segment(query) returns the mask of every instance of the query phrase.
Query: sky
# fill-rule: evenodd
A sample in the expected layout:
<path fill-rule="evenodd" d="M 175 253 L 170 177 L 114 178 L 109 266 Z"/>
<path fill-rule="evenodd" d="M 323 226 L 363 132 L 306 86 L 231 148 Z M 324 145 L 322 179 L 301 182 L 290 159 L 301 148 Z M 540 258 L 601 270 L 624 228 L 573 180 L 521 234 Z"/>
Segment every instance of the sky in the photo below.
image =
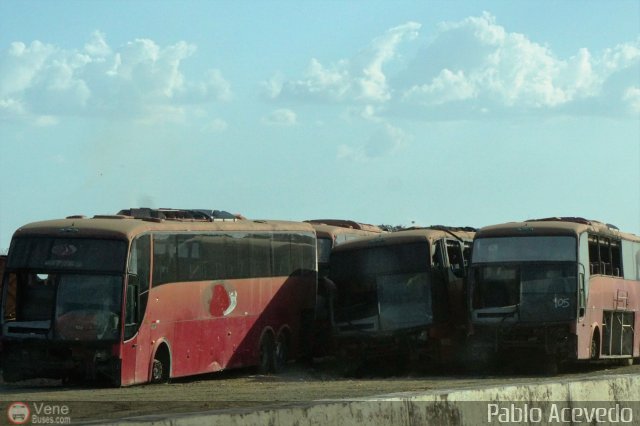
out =
<path fill-rule="evenodd" d="M 249 218 L 295 220 L 339 218 L 374 224 L 481 226 L 552 216 L 578 216 L 614 224 L 622 230 L 640 235 L 640 1 L 429 1 L 281 0 L 277 1 L 5 0 L 0 1 L 0 253 L 8 248 L 12 232 L 25 223 L 79 214 L 112 214 L 129 207 L 208 208 L 240 213 Z"/>

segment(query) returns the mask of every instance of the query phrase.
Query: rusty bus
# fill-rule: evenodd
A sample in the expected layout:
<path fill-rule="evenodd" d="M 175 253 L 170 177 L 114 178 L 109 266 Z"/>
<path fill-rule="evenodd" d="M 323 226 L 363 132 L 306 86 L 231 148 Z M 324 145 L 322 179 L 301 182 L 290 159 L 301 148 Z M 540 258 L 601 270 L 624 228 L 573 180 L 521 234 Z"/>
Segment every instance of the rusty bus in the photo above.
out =
<path fill-rule="evenodd" d="M 549 373 L 557 371 L 558 362 L 606 359 L 627 363 L 640 356 L 640 237 L 620 231 L 614 226 L 581 218 L 568 217 L 531 220 L 485 227 L 476 232 L 469 275 L 469 303 L 473 333 L 472 340 L 484 363 L 496 362 L 504 353 L 512 357 L 514 352 L 529 353 L 536 351 L 545 359 L 544 369 Z"/>
<path fill-rule="evenodd" d="M 331 219 L 316 219 L 305 221 L 314 227 L 317 237 L 318 268 L 320 276 L 326 276 L 328 273 L 330 253 L 333 247 L 348 241 L 368 236 L 377 235 L 384 232 L 380 227 L 373 225 L 361 223 L 349 220 Z"/>
<path fill-rule="evenodd" d="M 257 366 L 263 372 L 277 371 L 289 359 L 308 350 L 305 334 L 313 319 L 317 270 L 315 233 L 309 224 L 283 221 L 219 220 L 193 211 L 133 209 L 125 211 L 128 215 L 78 217 L 28 224 L 18 229 L 13 236 L 4 275 L 1 317 L 4 379 L 9 382 L 32 377 L 71 378 L 78 376 L 103 377 L 120 386 L 149 382 L 164 382 L 172 378 L 247 366 Z"/>
<path fill-rule="evenodd" d="M 334 219 L 316 219 L 305 221 L 312 225 L 316 233 L 317 241 L 318 276 L 317 302 L 313 333 L 313 348 L 312 355 L 319 357 L 330 355 L 333 351 L 331 335 L 331 299 L 334 293 L 332 283 L 328 280 L 330 255 L 333 248 L 345 242 L 369 236 L 378 235 L 384 232 L 380 227 L 350 220 Z"/>
<path fill-rule="evenodd" d="M 362 367 L 372 363 L 391 368 L 403 366 L 416 359 L 430 359 L 432 364 L 454 356 L 453 352 L 459 349 L 464 341 L 466 324 L 464 278 L 473 237 L 473 228 L 434 227 L 416 228 L 389 233 L 345 243 L 334 248 L 331 257 L 330 278 L 336 288 L 333 323 L 335 345 L 347 371 L 352 374 Z"/>

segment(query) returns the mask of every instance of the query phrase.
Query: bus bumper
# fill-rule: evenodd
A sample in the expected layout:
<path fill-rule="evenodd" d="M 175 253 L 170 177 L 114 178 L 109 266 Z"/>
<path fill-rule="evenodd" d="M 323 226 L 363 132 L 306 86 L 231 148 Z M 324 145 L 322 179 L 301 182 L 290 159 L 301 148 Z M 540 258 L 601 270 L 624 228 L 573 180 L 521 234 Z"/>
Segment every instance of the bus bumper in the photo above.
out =
<path fill-rule="evenodd" d="M 108 380 L 114 384 L 119 385 L 121 364 L 120 360 L 112 354 L 113 343 L 83 343 L 45 342 L 39 341 L 27 342 L 5 341 L 3 345 L 2 360 L 3 379 L 7 382 L 12 382 L 34 378 L 45 378 L 69 380 L 89 379 L 94 380 Z"/>

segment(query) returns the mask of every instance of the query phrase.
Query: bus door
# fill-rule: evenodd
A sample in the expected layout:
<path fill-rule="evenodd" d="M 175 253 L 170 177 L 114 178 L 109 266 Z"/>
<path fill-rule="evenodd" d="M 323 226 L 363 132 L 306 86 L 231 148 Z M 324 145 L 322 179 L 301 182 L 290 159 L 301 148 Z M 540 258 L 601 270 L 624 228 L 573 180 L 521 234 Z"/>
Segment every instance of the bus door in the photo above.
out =
<path fill-rule="evenodd" d="M 444 243 L 444 239 L 433 241 L 432 246 L 431 265 L 432 305 L 434 324 L 443 323 L 448 321 L 449 317 L 449 301 L 448 288 L 449 274 L 447 266 L 446 251 L 445 241 Z"/>
<path fill-rule="evenodd" d="M 145 235 L 133 241 L 131 248 L 127 275 L 124 316 L 124 327 L 123 342 L 121 354 L 122 360 L 122 371 L 121 376 L 123 385 L 135 383 L 147 382 L 149 378 L 150 327 L 142 327 L 148 299 L 150 278 L 150 235 Z"/>
<path fill-rule="evenodd" d="M 466 268 L 464 252 L 465 250 L 465 244 L 461 241 L 450 239 L 445 239 L 444 243 L 446 247 L 447 261 L 447 294 L 449 302 L 451 319 L 456 324 L 464 323 L 466 316 L 464 280 L 466 273 Z"/>

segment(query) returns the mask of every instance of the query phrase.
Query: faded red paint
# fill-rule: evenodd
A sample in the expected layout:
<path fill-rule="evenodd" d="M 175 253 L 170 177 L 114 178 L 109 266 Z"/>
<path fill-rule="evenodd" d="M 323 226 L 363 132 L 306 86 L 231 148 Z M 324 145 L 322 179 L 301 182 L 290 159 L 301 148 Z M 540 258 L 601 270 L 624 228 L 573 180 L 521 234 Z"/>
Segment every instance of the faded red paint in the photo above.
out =
<path fill-rule="evenodd" d="M 635 335 L 633 341 L 633 357 L 640 357 L 640 282 L 616 277 L 596 275 L 590 279 L 588 296 L 585 315 L 577 321 L 576 332 L 578 339 L 577 359 L 589 359 L 592 338 L 596 329 L 602 339 L 603 333 L 603 311 L 630 312 L 635 313 L 634 325 Z M 606 354 L 601 356 L 606 359 Z"/>
<path fill-rule="evenodd" d="M 291 309 L 291 306 L 313 306 L 314 281 L 300 276 L 234 280 L 233 287 L 237 293 L 235 309 L 224 315 L 231 302 L 229 294 L 230 283 L 194 282 L 162 285 L 150 291 L 146 314 L 136 338 L 124 343 L 121 354 L 123 362 L 122 376 L 124 385 L 148 382 L 151 359 L 158 345 L 163 341 L 170 343 L 171 357 L 171 377 L 178 377 L 217 371 L 230 368 L 257 364 L 259 356 L 259 343 L 261 335 L 266 328 L 276 331 L 287 327 L 291 332 L 291 351 L 294 356 L 299 351 L 300 309 Z"/>

